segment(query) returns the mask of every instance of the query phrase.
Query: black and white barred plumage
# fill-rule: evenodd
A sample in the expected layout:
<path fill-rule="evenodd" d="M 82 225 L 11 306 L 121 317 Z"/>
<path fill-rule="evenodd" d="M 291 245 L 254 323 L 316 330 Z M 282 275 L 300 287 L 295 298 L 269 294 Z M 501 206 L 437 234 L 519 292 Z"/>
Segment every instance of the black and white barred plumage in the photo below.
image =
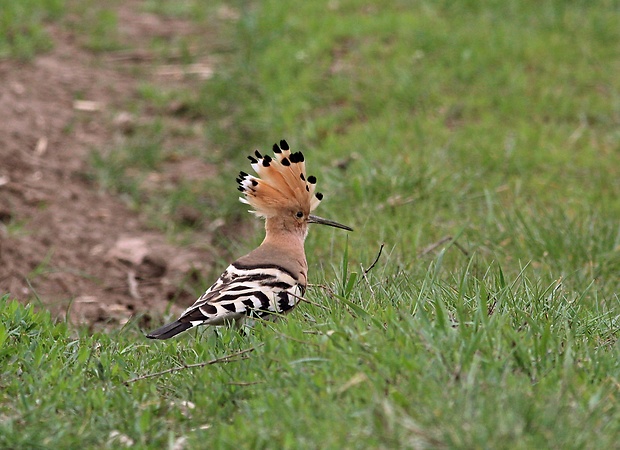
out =
<path fill-rule="evenodd" d="M 299 303 L 305 291 L 305 286 L 299 283 L 291 272 L 282 267 L 272 264 L 253 266 L 245 266 L 238 262 L 230 265 L 212 286 L 190 307 L 174 322 L 151 332 L 147 337 L 157 339 L 167 339 L 181 332 L 198 325 L 222 325 L 241 322 L 245 318 L 271 319 L 289 312 Z"/>

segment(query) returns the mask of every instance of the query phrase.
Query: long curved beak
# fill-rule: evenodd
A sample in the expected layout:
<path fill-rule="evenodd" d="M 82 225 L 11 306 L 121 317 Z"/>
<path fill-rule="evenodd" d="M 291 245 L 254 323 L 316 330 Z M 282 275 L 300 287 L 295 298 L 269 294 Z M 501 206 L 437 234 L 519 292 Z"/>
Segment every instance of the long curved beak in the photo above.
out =
<path fill-rule="evenodd" d="M 309 223 L 313 223 L 325 225 L 337 228 L 343 229 L 349 231 L 353 231 L 353 229 L 352 228 L 334 221 L 326 219 L 313 215 L 309 215 L 308 220 Z"/>

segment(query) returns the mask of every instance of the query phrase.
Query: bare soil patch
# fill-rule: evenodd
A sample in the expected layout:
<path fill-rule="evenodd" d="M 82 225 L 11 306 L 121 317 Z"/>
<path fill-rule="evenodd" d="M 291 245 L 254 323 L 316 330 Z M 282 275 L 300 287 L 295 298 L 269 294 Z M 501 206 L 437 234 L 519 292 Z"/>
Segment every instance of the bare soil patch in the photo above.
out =
<path fill-rule="evenodd" d="M 23 301 L 38 299 L 56 315 L 68 314 L 73 323 L 119 326 L 135 314 L 144 314 L 146 321 L 153 312 L 162 313 L 172 299 L 179 310 L 194 301 L 194 294 L 183 288 L 185 281 L 209 265 L 212 257 L 205 249 L 176 247 L 167 243 L 162 234 L 147 227 L 143 219 L 117 198 L 101 191 L 89 176 L 88 157 L 92 148 L 101 148 L 123 129 L 122 120 L 115 120 L 125 101 L 135 95 L 138 80 L 131 65 L 144 62 L 144 53 L 137 49 L 131 57 L 91 53 L 79 45 L 73 35 L 59 26 L 50 25 L 49 31 L 54 41 L 54 49 L 25 64 L 7 59 L 0 62 L 0 292 L 8 292 L 13 297 Z M 148 40 L 156 33 L 163 36 L 192 32 L 192 25 L 180 20 L 165 20 L 139 11 L 134 2 L 126 2 L 122 7 L 120 30 L 133 44 Z M 170 165 L 168 176 L 182 178 L 184 164 Z"/>

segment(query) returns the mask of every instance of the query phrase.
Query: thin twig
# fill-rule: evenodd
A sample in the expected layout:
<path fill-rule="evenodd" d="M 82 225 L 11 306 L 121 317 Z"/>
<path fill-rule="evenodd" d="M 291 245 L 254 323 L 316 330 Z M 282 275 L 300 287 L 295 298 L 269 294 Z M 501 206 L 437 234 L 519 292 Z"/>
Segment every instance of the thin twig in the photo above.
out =
<path fill-rule="evenodd" d="M 265 383 L 265 381 L 261 380 L 260 381 L 246 382 L 240 382 L 242 381 L 236 382 L 230 382 L 226 383 L 229 385 L 238 386 L 248 386 Z"/>
<path fill-rule="evenodd" d="M 446 236 L 438 241 L 432 244 L 431 244 L 423 249 L 417 254 L 418 258 L 424 256 L 429 253 L 436 249 L 438 247 L 446 242 L 453 240 L 453 236 Z"/>
<path fill-rule="evenodd" d="M 134 62 L 151 61 L 154 59 L 154 55 L 150 52 L 145 50 L 137 49 L 139 50 L 125 51 L 127 50 L 113 52 L 109 55 L 108 55 L 111 60 L 115 62 L 129 61 Z"/>
<path fill-rule="evenodd" d="M 312 345 L 318 347 L 322 346 L 321 345 L 321 344 L 316 343 L 302 340 L 302 339 L 295 338 L 293 337 L 280 332 L 274 329 L 272 329 L 272 331 L 284 338 L 300 343 L 306 345 Z"/>
<path fill-rule="evenodd" d="M 298 296 L 294 294 L 289 292 L 288 294 L 291 295 L 300 301 L 302 301 L 310 304 L 324 309 L 328 309 L 326 306 L 322 305 L 307 299 L 304 297 Z"/>
<path fill-rule="evenodd" d="M 419 258 L 433 251 L 438 247 L 446 242 L 452 241 L 452 245 L 456 247 L 463 253 L 465 257 L 469 257 L 469 253 L 463 246 L 458 243 L 458 241 L 451 236 L 446 236 L 438 241 L 426 247 L 419 252 L 417 256 Z"/>
<path fill-rule="evenodd" d="M 369 267 L 365 270 L 364 271 L 364 276 L 365 276 L 374 268 L 378 261 L 381 255 L 385 244 L 382 243 L 379 250 L 377 255 L 376 255 L 375 259 Z"/>
<path fill-rule="evenodd" d="M 335 296 L 335 293 L 331 287 L 327 285 L 321 284 L 310 284 L 307 286 L 315 288 L 316 287 L 321 289 L 325 291 L 331 296 Z"/>
<path fill-rule="evenodd" d="M 239 360 L 237 359 L 231 359 L 253 351 L 257 348 L 255 346 L 232 354 L 210 360 L 205 362 L 192 364 L 184 364 L 180 367 L 173 367 L 159 372 L 142 375 L 128 380 L 123 383 L 126 385 L 141 380 L 147 379 L 183 370 L 185 369 L 198 368 L 223 362 L 230 362 Z"/>
<path fill-rule="evenodd" d="M 370 282 L 367 276 L 367 275 L 374 267 L 377 263 L 382 253 L 383 247 L 384 249 L 384 244 L 382 243 L 376 256 L 374 261 L 372 263 L 368 268 L 364 270 L 363 265 L 359 264 L 362 270 L 362 276 L 363 278 L 366 282 L 370 291 L 372 296 L 374 297 L 374 291 Z M 361 277 L 359 281 L 360 283 L 361 281 Z"/>
<path fill-rule="evenodd" d="M 465 257 L 469 257 L 469 252 L 463 247 L 455 240 L 453 243 L 453 245 L 454 245 L 463 253 Z"/>
<path fill-rule="evenodd" d="M 363 278 L 366 282 L 370 291 L 371 294 L 374 298 L 374 291 L 370 282 L 367 276 L 367 271 L 363 271 L 362 274 Z M 363 267 L 362 268 L 363 270 Z"/>

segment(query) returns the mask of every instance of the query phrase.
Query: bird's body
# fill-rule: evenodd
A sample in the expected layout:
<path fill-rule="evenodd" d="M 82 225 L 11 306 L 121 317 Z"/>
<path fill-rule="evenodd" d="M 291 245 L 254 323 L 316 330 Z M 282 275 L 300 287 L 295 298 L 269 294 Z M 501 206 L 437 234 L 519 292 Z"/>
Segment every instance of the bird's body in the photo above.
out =
<path fill-rule="evenodd" d="M 260 178 L 241 172 L 238 179 L 239 189 L 245 196 L 241 201 L 254 207 L 253 213 L 266 219 L 266 236 L 259 247 L 232 263 L 209 289 L 175 321 L 150 333 L 147 337 L 155 339 L 167 339 L 197 325 L 221 325 L 240 322 L 249 317 L 268 319 L 290 312 L 299 302 L 305 292 L 307 284 L 307 265 L 304 248 L 309 223 L 319 223 L 349 230 L 346 226 L 311 215 L 310 212 L 318 206 L 322 197 L 321 193 L 314 194 L 315 177 L 306 177 L 304 159 L 301 152 L 291 154 L 286 141 L 280 141 L 280 146 L 274 145 L 275 160 L 256 151 L 249 159 Z"/>

